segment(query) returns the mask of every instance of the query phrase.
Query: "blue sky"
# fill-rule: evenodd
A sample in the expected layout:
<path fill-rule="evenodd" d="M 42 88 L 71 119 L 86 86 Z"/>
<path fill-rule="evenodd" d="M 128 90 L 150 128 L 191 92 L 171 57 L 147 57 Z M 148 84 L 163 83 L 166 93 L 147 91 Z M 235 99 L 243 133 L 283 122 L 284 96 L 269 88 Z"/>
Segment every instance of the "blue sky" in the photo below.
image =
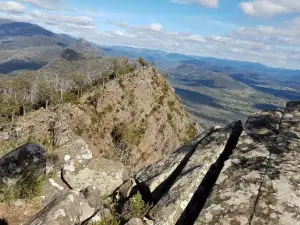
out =
<path fill-rule="evenodd" d="M 55 32 L 64 33 L 83 38 L 101 45 L 122 45 L 136 47 L 156 49 L 179 53 L 258 62 L 274 67 L 299 68 L 300 52 L 300 1 L 292 0 L 154 0 L 150 1 L 134 0 L 103 0 L 99 1 L 83 0 L 0 0 L 0 18 L 5 18 L 36 23 Z"/>

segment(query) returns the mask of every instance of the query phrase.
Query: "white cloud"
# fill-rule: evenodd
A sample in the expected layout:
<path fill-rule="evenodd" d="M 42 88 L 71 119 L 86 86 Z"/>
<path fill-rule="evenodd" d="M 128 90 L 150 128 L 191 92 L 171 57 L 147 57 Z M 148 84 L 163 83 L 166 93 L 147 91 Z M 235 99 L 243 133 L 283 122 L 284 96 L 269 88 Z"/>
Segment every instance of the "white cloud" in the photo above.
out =
<path fill-rule="evenodd" d="M 5 12 L 17 14 L 24 13 L 26 8 L 22 5 L 16 2 L 12 1 L 9 1 L 5 2 L 0 2 L 0 11 Z"/>
<path fill-rule="evenodd" d="M 45 24 L 55 26 L 60 26 L 64 28 L 68 28 L 72 30 L 80 29 L 83 30 L 94 30 L 95 28 L 95 23 L 93 19 L 89 17 L 85 16 L 68 16 L 57 14 L 47 14 L 39 11 L 35 11 L 28 14 L 31 16 L 34 20 L 45 23 Z"/>
<path fill-rule="evenodd" d="M 300 12 L 300 1 L 296 0 L 255 0 L 251 2 L 244 2 L 240 3 L 240 7 L 244 12 L 245 13 L 250 16 L 263 17 L 269 17 L 282 14 L 294 13 L 295 12 Z"/>
<path fill-rule="evenodd" d="M 171 2 L 182 4 L 196 4 L 201 5 L 207 7 L 214 8 L 218 8 L 219 6 L 218 0 L 171 0 Z"/>
<path fill-rule="evenodd" d="M 158 23 L 154 23 L 150 25 L 149 29 L 153 31 L 161 31 L 165 28 L 160 24 Z"/>
<path fill-rule="evenodd" d="M 102 21 L 114 25 L 116 29 L 109 28 L 105 31 L 97 30 L 96 21 L 93 16 L 84 13 L 84 10 L 80 11 L 59 11 L 31 10 L 29 8 L 23 14 L 11 13 L 9 11 L 0 12 L 0 17 L 20 21 L 36 23 L 54 32 L 61 33 L 67 33 L 76 37 L 81 37 L 101 45 L 120 45 L 161 50 L 186 54 L 195 55 L 259 62 L 272 66 L 279 66 L 293 68 L 299 68 L 300 54 L 300 17 L 277 26 L 267 26 L 241 27 L 237 29 L 232 27 L 235 31 L 227 35 L 208 35 L 206 36 L 193 33 L 187 33 L 176 31 L 170 31 L 158 22 L 141 26 L 135 26 L 122 22 L 118 23 L 106 21 L 112 17 L 104 16 Z M 259 11 L 256 5 L 252 10 L 251 5 L 249 9 L 250 14 L 257 16 Z M 123 15 L 118 17 L 121 22 L 124 18 Z M 22 1 L 38 1 L 36 0 L 19 0 Z M 52 0 L 45 0 L 44 3 L 48 3 Z M 270 12 L 265 14 L 270 15 L 274 15 Z M 188 1 L 191 3 L 196 3 L 196 1 Z M 269 2 L 275 2 L 275 0 L 269 0 Z M 277 3 L 284 0 L 276 0 Z M 5 8 L 0 6 L 1 11 Z M 54 2 L 60 2 L 60 0 L 55 0 Z M 89 16 L 78 16 L 80 14 Z M 255 2 L 251 2 L 247 2 L 251 4 Z"/>
<path fill-rule="evenodd" d="M 198 42 L 205 43 L 206 42 L 205 38 L 202 37 L 198 35 L 189 35 L 188 37 L 187 35 L 187 40 Z"/>
<path fill-rule="evenodd" d="M 63 0 L 16 0 L 18 1 L 26 3 L 38 8 L 49 10 L 59 9 L 59 7 L 61 8 L 65 8 L 60 6 L 65 1 Z"/>

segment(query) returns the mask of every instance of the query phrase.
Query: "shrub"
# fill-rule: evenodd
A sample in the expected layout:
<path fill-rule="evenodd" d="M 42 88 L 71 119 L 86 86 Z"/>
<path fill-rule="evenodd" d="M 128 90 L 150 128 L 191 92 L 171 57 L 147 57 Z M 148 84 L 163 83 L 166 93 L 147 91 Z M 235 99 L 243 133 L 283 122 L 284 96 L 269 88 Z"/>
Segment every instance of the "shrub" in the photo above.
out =
<path fill-rule="evenodd" d="M 141 194 L 138 192 L 137 194 L 133 196 L 130 200 L 130 203 L 132 207 L 132 218 L 143 218 L 148 212 L 152 207 L 152 205 L 150 204 L 145 203 L 142 198 Z"/>
<path fill-rule="evenodd" d="M 10 202 L 16 199 L 29 199 L 40 196 L 42 194 L 44 186 L 45 181 L 48 177 L 45 175 L 29 174 L 26 178 L 18 182 L 14 185 L 9 186 L 1 187 L 0 192 L 0 202 Z"/>
<path fill-rule="evenodd" d="M 197 134 L 197 129 L 191 124 L 190 124 L 187 131 L 187 134 L 189 141 L 193 139 Z"/>

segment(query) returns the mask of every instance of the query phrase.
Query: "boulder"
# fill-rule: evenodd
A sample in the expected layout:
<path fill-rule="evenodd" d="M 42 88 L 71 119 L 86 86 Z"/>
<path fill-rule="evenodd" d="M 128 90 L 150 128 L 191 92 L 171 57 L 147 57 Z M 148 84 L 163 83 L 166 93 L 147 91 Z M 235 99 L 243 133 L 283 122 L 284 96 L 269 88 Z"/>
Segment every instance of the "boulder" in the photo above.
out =
<path fill-rule="evenodd" d="M 32 225 L 69 225 L 80 224 L 86 220 L 92 217 L 101 205 L 100 197 L 98 192 L 92 187 L 91 188 L 82 192 L 74 191 L 72 190 L 61 196 L 55 199 L 37 214 L 29 221 L 25 224 Z"/>
<path fill-rule="evenodd" d="M 12 151 L 0 159 L 0 178 L 1 176 L 0 184 L 0 188 L 4 188 L 5 186 L 9 186 L 23 183 L 34 177 L 44 176 L 46 172 L 46 162 L 47 164 L 46 152 L 40 145 L 32 144 L 26 144 Z"/>
<path fill-rule="evenodd" d="M 237 142 L 239 136 L 242 131 L 242 125 L 241 121 L 238 121 L 225 128 L 216 130 L 211 134 L 202 139 L 189 159 L 187 163 L 179 174 L 169 190 L 162 186 L 152 193 L 157 199 L 159 199 L 156 205 L 150 214 L 152 214 L 156 225 L 174 225 L 180 218 L 193 196 L 197 189 L 206 189 L 205 183 L 207 179 L 207 174 L 213 177 L 215 172 L 221 165 L 231 152 Z M 170 184 L 165 183 L 166 187 L 168 188 Z"/>
<path fill-rule="evenodd" d="M 125 225 L 144 225 L 143 221 L 141 219 L 137 218 L 133 218 L 129 220 Z"/>
<path fill-rule="evenodd" d="M 73 172 L 76 170 L 79 170 L 83 168 L 92 160 L 93 156 L 92 152 L 86 142 L 81 138 L 77 138 L 67 143 L 56 150 L 54 154 L 57 155 L 57 164 L 52 166 L 54 167 L 58 167 L 59 169 L 63 168 L 63 170 Z"/>
<path fill-rule="evenodd" d="M 81 190 L 89 186 L 94 186 L 101 191 L 101 196 L 112 194 L 114 190 L 116 190 L 123 182 L 129 178 L 129 172 L 122 163 L 109 160 L 101 158 L 97 158 L 92 160 L 85 168 L 80 169 L 74 166 L 73 165 L 67 168 L 65 166 L 63 173 L 63 179 L 69 184 L 71 188 Z"/>
<path fill-rule="evenodd" d="M 201 140 L 212 133 L 214 129 L 212 129 L 203 133 L 195 138 L 190 142 L 171 152 L 165 157 L 159 161 L 147 167 L 136 174 L 136 179 L 138 183 L 149 188 L 149 191 L 152 192 L 162 183 L 184 162 L 188 160 L 188 159 L 193 153 L 195 149 Z"/>
<path fill-rule="evenodd" d="M 135 192 L 136 182 L 133 178 L 130 179 L 125 181 L 118 189 L 115 194 L 117 199 L 117 200 L 124 199 L 128 198 L 129 197 L 133 194 L 136 194 L 133 192 Z"/>

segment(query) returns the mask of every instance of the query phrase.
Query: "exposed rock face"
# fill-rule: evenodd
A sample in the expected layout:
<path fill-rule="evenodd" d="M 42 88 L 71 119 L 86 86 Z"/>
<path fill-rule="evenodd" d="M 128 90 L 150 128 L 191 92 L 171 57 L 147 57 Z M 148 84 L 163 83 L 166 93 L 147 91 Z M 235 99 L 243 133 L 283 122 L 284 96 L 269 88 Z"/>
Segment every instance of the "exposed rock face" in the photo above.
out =
<path fill-rule="evenodd" d="M 112 194 L 114 190 L 116 190 L 125 180 L 129 179 L 129 173 L 122 163 L 115 162 L 108 160 L 99 158 L 93 160 L 84 168 L 80 170 L 68 170 L 64 171 L 64 176 L 63 174 L 64 179 L 73 189 L 77 189 L 81 190 L 85 188 L 87 184 L 95 187 L 101 191 L 101 195 L 103 196 Z"/>
<path fill-rule="evenodd" d="M 279 111 L 267 112 L 249 118 L 245 126 L 245 131 L 241 137 L 238 146 L 233 155 L 224 168 L 211 195 L 206 204 L 201 212 L 196 224 L 226 224 L 230 223 L 251 224 L 274 224 L 279 225 L 298 224 L 300 220 L 300 214 L 299 174 L 297 170 L 299 166 L 299 139 L 300 111 L 299 104 L 293 103 L 287 103 L 287 107 L 283 112 Z"/>
<path fill-rule="evenodd" d="M 300 124 L 300 102 L 290 102 L 284 110 L 261 112 L 249 117 L 243 132 L 240 123 L 221 129 L 217 129 L 211 133 L 184 147 L 186 154 L 178 158 L 178 150 L 173 152 L 165 159 L 143 170 L 137 174 L 138 187 L 146 200 L 155 205 L 148 215 L 154 220 L 154 224 L 185 225 L 195 224 L 199 225 L 230 224 L 285 225 L 300 224 L 300 178 L 299 174 Z M 173 158 L 175 163 L 167 163 Z M 164 161 L 166 168 L 162 169 Z"/>
<path fill-rule="evenodd" d="M 220 167 L 219 163 L 230 154 L 231 149 L 228 148 L 235 144 L 230 142 L 236 141 L 242 129 L 242 125 L 240 121 L 222 129 L 218 129 L 201 139 L 193 150 L 193 147 L 191 150 L 191 154 L 179 172 L 175 170 L 175 176 L 174 172 L 152 192 L 152 201 L 156 203 L 154 215 L 155 224 L 175 224 L 181 215 L 204 178 L 209 171 L 215 169 L 214 167 Z M 235 140 L 231 139 L 235 138 Z"/>
<path fill-rule="evenodd" d="M 28 222 L 26 223 L 29 225 L 41 225 L 39 224 L 48 225 L 60 225 L 64 224 L 69 225 L 79 224 L 92 216 L 100 206 L 96 204 L 91 202 L 91 200 L 99 199 L 101 197 L 96 194 L 92 196 L 85 197 L 83 193 L 75 191 L 71 191 L 61 196 L 54 200 L 46 207 L 39 213 Z M 99 200 L 97 204 L 100 204 Z"/>

